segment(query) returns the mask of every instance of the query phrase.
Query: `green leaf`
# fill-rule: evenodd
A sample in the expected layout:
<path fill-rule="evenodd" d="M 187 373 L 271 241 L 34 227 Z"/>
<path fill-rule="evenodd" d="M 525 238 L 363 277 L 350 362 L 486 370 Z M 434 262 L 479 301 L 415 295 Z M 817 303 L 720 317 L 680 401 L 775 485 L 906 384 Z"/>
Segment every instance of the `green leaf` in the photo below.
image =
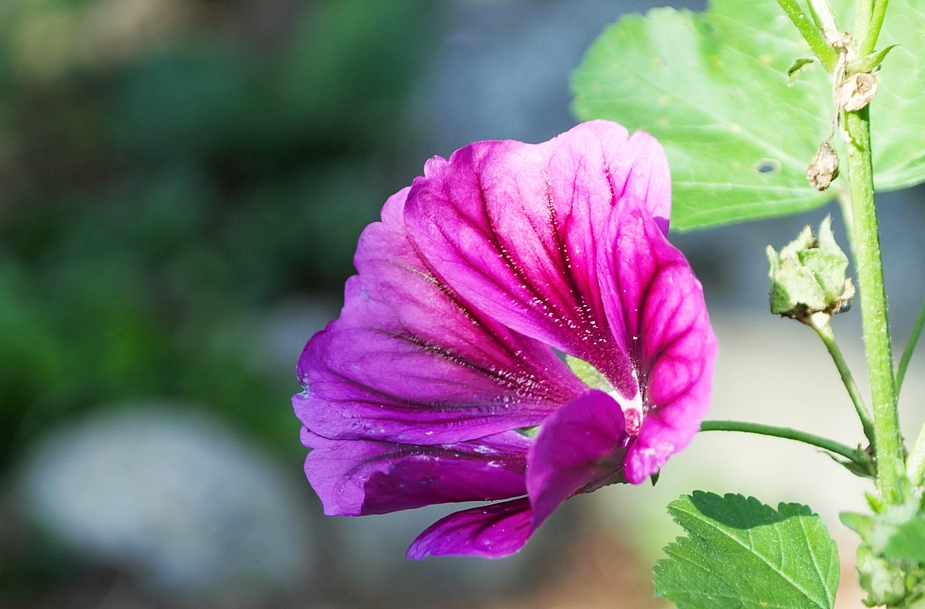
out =
<path fill-rule="evenodd" d="M 668 558 L 658 562 L 655 568 L 655 595 L 669 599 L 681 609 L 803 609 L 829 609 L 833 607 L 839 576 L 839 563 L 836 545 L 819 517 L 806 506 L 781 503 L 777 510 L 752 498 L 728 494 L 723 497 L 698 491 L 691 496 L 684 496 L 668 505 L 669 514 L 690 534 L 665 547 Z"/>
<path fill-rule="evenodd" d="M 925 565 L 925 515 L 919 513 L 916 517 L 901 525 L 897 528 L 894 534 L 889 540 L 884 550 L 884 554 L 887 558 L 915 562 Z"/>
<path fill-rule="evenodd" d="M 797 76 L 805 67 L 814 63 L 817 59 L 809 57 L 810 58 L 799 58 L 795 60 L 787 71 L 788 80 L 788 84 L 792 86 Z"/>
<path fill-rule="evenodd" d="M 806 211 L 823 205 L 845 187 L 844 179 L 827 192 L 818 192 L 809 185 L 804 174 L 821 141 L 830 133 L 833 113 L 832 93 L 827 74 L 818 62 L 805 68 L 790 87 L 788 74 L 796 59 L 808 55 L 809 47 L 774 0 L 713 0 L 705 13 L 653 8 L 645 17 L 631 14 L 606 30 L 593 45 L 573 77 L 574 111 L 581 119 L 605 118 L 652 133 L 665 147 L 671 165 L 674 188 L 673 228 L 686 230 Z M 925 64 L 915 58 L 925 56 L 925 12 L 910 0 L 893 0 L 880 39 L 884 47 L 897 43 L 878 74 L 881 89 L 871 106 L 874 149 L 875 182 L 879 191 L 902 188 L 925 180 L 925 113 L 921 112 L 925 87 Z M 850 3 L 842 2 L 835 9 L 845 11 Z"/>
<path fill-rule="evenodd" d="M 857 568 L 861 587 L 869 593 L 864 602 L 867 606 L 885 605 L 897 609 L 925 609 L 925 516 L 919 498 L 906 494 L 906 499 L 903 503 L 891 506 L 879 513 L 869 515 L 846 512 L 840 514 L 841 522 L 859 534 L 863 542 L 857 553 Z"/>
<path fill-rule="evenodd" d="M 879 190 L 892 190 L 912 186 L 925 180 L 925 114 L 922 109 L 925 86 L 925 64 L 921 59 L 925 54 L 925 6 L 917 0 L 892 0 L 878 41 L 882 47 L 897 46 L 890 51 L 878 74 L 879 92 L 871 104 L 873 162 L 875 169 L 875 187 Z"/>
<path fill-rule="evenodd" d="M 920 563 L 925 567 L 925 513 L 918 498 L 911 498 L 905 503 L 889 507 L 882 513 L 871 516 L 849 512 L 840 513 L 840 518 L 843 524 L 858 533 L 865 545 L 869 546 L 874 553 L 891 560 L 900 560 Z"/>
<path fill-rule="evenodd" d="M 899 45 L 894 44 L 884 48 L 877 52 L 872 53 L 864 58 L 860 58 L 848 64 L 846 69 L 849 74 L 859 72 L 872 72 L 879 67 L 888 53 Z"/>

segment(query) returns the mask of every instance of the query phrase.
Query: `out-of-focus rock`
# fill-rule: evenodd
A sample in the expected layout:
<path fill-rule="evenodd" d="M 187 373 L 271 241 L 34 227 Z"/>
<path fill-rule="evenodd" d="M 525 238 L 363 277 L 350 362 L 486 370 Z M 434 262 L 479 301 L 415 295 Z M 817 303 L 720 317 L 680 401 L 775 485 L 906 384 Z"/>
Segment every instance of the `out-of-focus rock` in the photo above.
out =
<path fill-rule="evenodd" d="M 537 570 L 538 566 L 561 550 L 570 530 L 576 526 L 573 510 L 563 509 L 540 528 L 520 553 L 502 560 L 487 560 L 475 557 L 429 557 L 420 562 L 404 558 L 406 549 L 419 533 L 447 514 L 476 505 L 464 504 L 432 507 L 384 515 L 337 519 L 340 555 L 343 570 L 364 595 L 385 598 L 394 606 L 419 606 L 423 601 L 427 606 L 464 607 L 520 592 Z"/>
<path fill-rule="evenodd" d="M 313 572 L 312 536 L 308 521 L 311 505 L 296 476 L 285 476 L 278 464 L 260 454 L 217 421 L 179 410 L 141 405 L 98 414 L 55 431 L 36 445 L 23 464 L 20 501 L 22 512 L 80 558 L 126 572 L 153 594 L 191 605 L 208 601 L 227 606 L 251 606 L 302 587 Z"/>

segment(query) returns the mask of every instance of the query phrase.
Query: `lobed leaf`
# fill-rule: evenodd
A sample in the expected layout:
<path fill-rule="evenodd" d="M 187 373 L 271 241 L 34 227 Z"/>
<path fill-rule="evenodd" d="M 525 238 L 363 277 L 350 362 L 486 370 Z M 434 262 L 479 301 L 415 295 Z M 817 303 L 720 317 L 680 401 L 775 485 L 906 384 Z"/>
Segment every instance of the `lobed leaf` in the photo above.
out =
<path fill-rule="evenodd" d="M 808 184 L 804 173 L 819 145 L 830 132 L 833 109 L 832 95 L 827 73 L 817 61 L 793 75 L 793 67 L 811 51 L 775 0 L 713 0 L 705 13 L 653 8 L 646 16 L 628 15 L 602 33 L 573 77 L 574 111 L 580 119 L 604 118 L 651 133 L 662 142 L 670 160 L 674 187 L 673 228 L 686 230 L 806 211 L 827 203 L 846 183 L 843 179 L 826 192 L 818 192 Z M 876 187 L 881 191 L 906 187 L 925 180 L 925 113 L 920 111 L 925 95 L 925 67 L 915 59 L 925 55 L 925 11 L 911 0 L 893 0 L 880 39 L 881 46 L 899 44 L 884 61 L 878 94 L 871 106 Z M 836 11 L 846 11 L 850 2 L 836 2 Z"/>
<path fill-rule="evenodd" d="M 819 517 L 806 506 L 781 503 L 777 510 L 752 498 L 729 494 L 723 497 L 698 491 L 669 504 L 668 509 L 672 516 L 688 533 L 664 549 L 669 557 L 658 562 L 655 568 L 656 595 L 669 599 L 681 609 L 832 609 L 839 580 L 839 563 L 836 545 Z"/>

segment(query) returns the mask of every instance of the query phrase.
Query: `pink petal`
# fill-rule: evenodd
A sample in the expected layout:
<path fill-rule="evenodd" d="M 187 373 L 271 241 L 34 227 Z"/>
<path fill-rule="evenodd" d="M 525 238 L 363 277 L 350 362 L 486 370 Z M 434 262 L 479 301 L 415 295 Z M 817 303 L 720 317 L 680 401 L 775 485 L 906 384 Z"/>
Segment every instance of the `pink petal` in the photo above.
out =
<path fill-rule="evenodd" d="M 402 212 L 408 188 L 390 198 L 383 209 L 382 222 L 371 225 L 362 234 L 355 261 L 359 274 L 348 280 L 342 316 L 310 340 L 299 361 L 299 376 L 307 391 L 292 398 L 297 414 L 308 429 L 327 438 L 353 439 L 362 438 L 414 444 L 443 444 L 538 424 L 554 407 L 578 394 L 585 387 L 547 346 L 510 330 L 476 309 L 436 276 L 409 241 L 405 231 Z"/>
<path fill-rule="evenodd" d="M 479 507 L 454 513 L 440 520 L 423 532 L 411 545 L 406 554 L 408 558 L 419 560 L 429 555 L 470 555 L 488 558 L 502 558 L 520 550 L 532 533 L 532 514 L 527 497 Z"/>
<path fill-rule="evenodd" d="M 515 330 L 583 359 L 605 373 L 622 393 L 632 395 L 636 390 L 629 363 L 610 333 L 600 291 L 596 258 L 600 240 L 613 206 L 624 200 L 641 202 L 661 218 L 666 229 L 670 201 L 669 173 L 664 154 L 653 138 L 640 132 L 629 138 L 625 129 L 614 123 L 599 121 L 584 124 L 538 146 L 509 141 L 476 143 L 454 153 L 448 161 L 435 157 L 426 166 L 425 177 L 416 180 L 409 195 L 405 216 L 411 238 L 439 276 L 473 306 Z"/>
<path fill-rule="evenodd" d="M 361 440 L 351 441 L 326 439 L 303 429 L 302 438 L 304 444 L 312 449 L 305 462 L 306 476 L 322 502 L 326 514 L 352 516 L 385 513 L 440 503 L 505 499 L 526 493 L 524 475 L 527 449 L 531 441 L 517 432 L 509 432 L 483 438 L 477 441 L 443 445 L 405 445 Z"/>
<path fill-rule="evenodd" d="M 625 469 L 627 481 L 638 483 L 658 471 L 670 455 L 684 448 L 696 433 L 709 405 L 712 375 L 717 351 L 717 341 L 710 325 L 701 285 L 681 252 L 671 245 L 656 222 L 641 205 L 628 204 L 612 216 L 601 251 L 600 279 L 610 326 L 618 341 L 627 345 L 627 352 L 641 388 L 644 417 L 638 437 L 629 450 Z"/>
<path fill-rule="evenodd" d="M 556 411 L 544 422 L 528 456 L 527 487 L 534 514 L 533 528 L 537 527 L 568 498 L 580 492 L 590 491 L 610 483 L 622 481 L 622 470 L 627 444 L 632 438 L 626 433 L 623 412 L 620 406 L 612 397 L 601 391 L 591 390 L 579 396 Z"/>

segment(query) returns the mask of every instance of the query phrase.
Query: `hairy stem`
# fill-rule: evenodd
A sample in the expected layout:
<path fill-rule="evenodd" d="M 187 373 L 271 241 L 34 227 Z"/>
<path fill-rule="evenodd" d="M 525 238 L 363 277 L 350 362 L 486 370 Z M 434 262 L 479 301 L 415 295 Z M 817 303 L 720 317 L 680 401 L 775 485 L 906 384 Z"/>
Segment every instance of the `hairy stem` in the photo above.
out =
<path fill-rule="evenodd" d="M 874 445 L 874 431 L 873 422 L 867 407 L 850 370 L 836 342 L 834 332 L 828 320 L 828 315 L 818 314 L 811 317 L 810 324 L 820 337 L 828 350 L 836 366 L 861 421 L 865 435 L 870 443 Z"/>
<path fill-rule="evenodd" d="M 809 7 L 812 14 L 822 30 L 824 35 L 828 31 L 836 32 L 839 30 L 835 18 L 828 0 L 809 0 Z"/>
<path fill-rule="evenodd" d="M 852 233 L 858 279 L 864 340 L 872 394 L 874 442 L 877 465 L 877 486 L 886 504 L 898 503 L 898 480 L 904 473 L 903 450 L 898 418 L 891 341 L 887 315 L 887 306 L 884 286 L 878 223 L 875 205 L 870 140 L 869 106 L 858 111 L 845 113 L 845 123 L 848 136 L 848 174 L 854 225 Z"/>
<path fill-rule="evenodd" d="M 920 311 L 905 349 L 901 358 L 900 363 L 896 375 L 896 389 L 897 399 L 900 392 L 908 366 L 917 343 L 925 324 L 925 301 Z"/>
<path fill-rule="evenodd" d="M 730 431 L 756 434 L 787 439 L 805 443 L 841 456 L 853 462 L 857 462 L 856 450 L 836 441 L 812 434 L 794 429 L 747 422 L 721 420 L 723 421 L 702 421 L 701 426 L 701 431 Z"/>
<path fill-rule="evenodd" d="M 910 481 L 916 486 L 920 486 L 925 476 L 925 424 L 919 434 L 907 459 L 906 464 L 907 475 Z"/>
<path fill-rule="evenodd" d="M 822 33 L 811 18 L 804 12 L 796 0 L 778 0 L 780 5 L 800 32 L 827 71 L 832 73 L 838 62 L 838 54 L 835 50 L 826 40 Z"/>
<path fill-rule="evenodd" d="M 859 57 L 864 57 L 874 52 L 877 43 L 884 19 L 888 4 L 888 0 L 859 0 L 857 7 L 857 24 L 864 24 L 857 28 L 856 36 L 858 43 L 857 51 Z M 862 10 L 864 14 L 864 20 L 860 21 Z"/>
<path fill-rule="evenodd" d="M 910 480 L 917 486 L 921 485 L 925 472 L 925 425 L 923 425 L 908 457 L 906 463 L 907 474 Z M 907 368 L 916 344 L 921 334 L 925 320 L 925 302 L 923 304 L 908 343 L 904 351 L 896 376 L 897 395 L 901 389 Z"/>

